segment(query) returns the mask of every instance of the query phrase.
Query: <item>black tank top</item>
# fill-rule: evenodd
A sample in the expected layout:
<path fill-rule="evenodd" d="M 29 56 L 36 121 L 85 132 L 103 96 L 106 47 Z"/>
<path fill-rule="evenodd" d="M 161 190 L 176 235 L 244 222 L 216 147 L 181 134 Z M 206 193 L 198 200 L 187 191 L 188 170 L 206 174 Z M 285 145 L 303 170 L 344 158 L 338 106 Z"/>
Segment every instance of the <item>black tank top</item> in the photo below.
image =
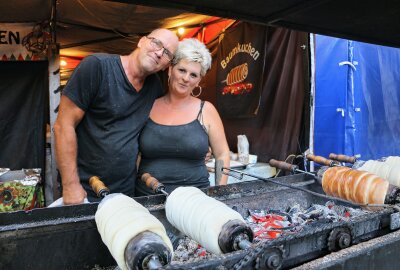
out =
<path fill-rule="evenodd" d="M 139 147 L 141 154 L 141 161 L 139 169 L 139 176 L 146 172 L 149 173 L 166 186 L 167 193 L 172 191 L 179 186 L 194 186 L 200 188 L 209 187 L 209 175 L 205 163 L 205 157 L 209 147 L 208 135 L 200 122 L 204 101 L 202 101 L 197 119 L 187 124 L 173 126 L 158 124 L 149 119 L 141 133 L 139 140 Z M 150 195 L 154 193 L 138 180 L 136 186 L 136 196 Z"/>

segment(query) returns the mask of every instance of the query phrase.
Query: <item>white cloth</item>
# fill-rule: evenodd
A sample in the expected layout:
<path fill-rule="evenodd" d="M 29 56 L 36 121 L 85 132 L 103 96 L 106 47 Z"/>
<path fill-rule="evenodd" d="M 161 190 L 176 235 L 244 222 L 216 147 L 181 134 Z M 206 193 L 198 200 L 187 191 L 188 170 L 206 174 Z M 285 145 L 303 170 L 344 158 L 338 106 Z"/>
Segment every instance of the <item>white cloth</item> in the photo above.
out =
<path fill-rule="evenodd" d="M 55 207 L 64 206 L 63 197 L 62 197 L 58 199 L 49 205 L 48 207 Z M 83 202 L 84 203 L 90 203 L 86 197 Z"/>

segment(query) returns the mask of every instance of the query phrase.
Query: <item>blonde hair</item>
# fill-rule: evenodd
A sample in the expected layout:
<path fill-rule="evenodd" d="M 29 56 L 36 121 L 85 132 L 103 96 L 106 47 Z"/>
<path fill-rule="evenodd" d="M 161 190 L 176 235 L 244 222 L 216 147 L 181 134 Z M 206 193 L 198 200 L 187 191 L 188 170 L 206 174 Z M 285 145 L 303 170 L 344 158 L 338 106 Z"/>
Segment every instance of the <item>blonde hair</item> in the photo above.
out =
<path fill-rule="evenodd" d="M 201 67 L 201 76 L 204 76 L 209 69 L 210 69 L 212 60 L 211 55 L 209 51 L 206 47 L 205 44 L 194 38 L 188 38 L 190 39 L 185 39 L 179 42 L 178 48 L 172 61 L 172 65 L 175 65 L 184 59 L 194 62 L 200 63 Z"/>

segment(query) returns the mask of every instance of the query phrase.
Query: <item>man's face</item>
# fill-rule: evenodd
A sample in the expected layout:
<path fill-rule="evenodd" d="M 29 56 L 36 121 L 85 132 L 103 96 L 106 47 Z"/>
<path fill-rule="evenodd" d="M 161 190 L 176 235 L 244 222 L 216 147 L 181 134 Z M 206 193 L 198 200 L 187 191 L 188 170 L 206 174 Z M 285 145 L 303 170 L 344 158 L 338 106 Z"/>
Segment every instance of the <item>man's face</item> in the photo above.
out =
<path fill-rule="evenodd" d="M 172 59 L 178 45 L 178 40 L 175 34 L 167 30 L 162 29 L 158 31 L 154 31 L 147 36 L 142 38 L 139 44 L 140 50 L 140 54 L 139 58 L 141 62 L 143 69 L 149 73 L 154 73 L 164 69 L 169 66 L 170 62 Z"/>

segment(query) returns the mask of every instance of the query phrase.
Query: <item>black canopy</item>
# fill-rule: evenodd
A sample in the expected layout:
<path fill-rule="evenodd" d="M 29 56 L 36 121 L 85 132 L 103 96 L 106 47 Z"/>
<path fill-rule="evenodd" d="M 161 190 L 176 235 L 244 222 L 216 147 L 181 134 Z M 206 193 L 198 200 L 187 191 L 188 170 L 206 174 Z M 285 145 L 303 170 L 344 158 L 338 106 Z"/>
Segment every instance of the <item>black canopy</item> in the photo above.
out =
<path fill-rule="evenodd" d="M 125 54 L 130 52 L 134 48 L 139 37 L 158 27 L 175 28 L 182 26 L 200 25 L 208 19 L 208 15 L 236 19 L 268 25 L 321 34 L 389 46 L 400 47 L 400 1 L 392 0 L 288 0 L 254 0 L 250 1 L 228 0 L 127 0 L 113 0 L 109 1 L 97 0 L 15 0 L 0 2 L 0 22 L 4 23 L 27 22 L 41 22 L 47 20 L 55 19 L 56 23 L 57 42 L 61 45 L 61 55 L 77 55 L 82 56 L 96 52 L 103 52 Z"/>

